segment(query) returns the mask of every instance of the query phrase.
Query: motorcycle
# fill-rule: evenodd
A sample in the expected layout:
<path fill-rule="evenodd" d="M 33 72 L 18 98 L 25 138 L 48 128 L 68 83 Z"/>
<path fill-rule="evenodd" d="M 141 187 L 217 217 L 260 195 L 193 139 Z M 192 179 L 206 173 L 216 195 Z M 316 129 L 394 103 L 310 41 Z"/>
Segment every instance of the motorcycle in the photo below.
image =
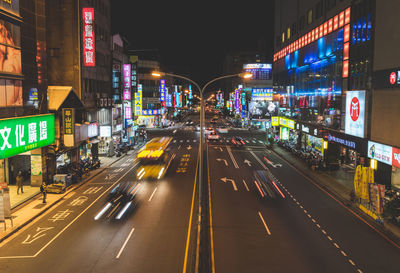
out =
<path fill-rule="evenodd" d="M 93 159 L 90 166 L 90 169 L 93 170 L 100 168 L 101 163 L 99 159 Z"/>

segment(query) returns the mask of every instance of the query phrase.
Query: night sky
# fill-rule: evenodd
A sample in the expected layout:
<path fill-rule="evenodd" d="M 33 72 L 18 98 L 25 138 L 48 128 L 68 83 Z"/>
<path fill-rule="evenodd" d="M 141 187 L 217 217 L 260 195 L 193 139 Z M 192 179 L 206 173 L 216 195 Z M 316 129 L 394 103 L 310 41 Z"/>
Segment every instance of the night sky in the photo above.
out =
<path fill-rule="evenodd" d="M 153 53 L 158 55 L 161 64 L 171 72 L 189 77 L 201 84 L 221 75 L 221 69 L 224 56 L 231 50 L 257 50 L 260 39 L 265 41 L 262 47 L 266 52 L 272 59 L 273 44 L 273 0 L 261 1 L 243 1 L 244 6 L 238 5 L 236 1 L 224 1 L 218 0 L 211 4 L 207 4 L 203 1 L 187 1 L 179 5 L 170 1 L 133 1 L 111 0 L 111 20 L 112 34 L 119 33 L 127 38 L 132 49 L 159 49 Z"/>

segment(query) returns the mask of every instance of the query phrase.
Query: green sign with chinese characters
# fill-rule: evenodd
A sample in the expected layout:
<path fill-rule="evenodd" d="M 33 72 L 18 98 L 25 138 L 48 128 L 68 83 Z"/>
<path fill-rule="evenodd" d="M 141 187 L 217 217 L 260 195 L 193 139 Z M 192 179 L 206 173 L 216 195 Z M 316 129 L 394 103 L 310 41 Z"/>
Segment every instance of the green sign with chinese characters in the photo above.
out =
<path fill-rule="evenodd" d="M 52 144 L 55 140 L 55 119 L 53 114 L 28 116 L 17 118 L 0 119 L 0 159 L 6 158 L 31 150 Z"/>

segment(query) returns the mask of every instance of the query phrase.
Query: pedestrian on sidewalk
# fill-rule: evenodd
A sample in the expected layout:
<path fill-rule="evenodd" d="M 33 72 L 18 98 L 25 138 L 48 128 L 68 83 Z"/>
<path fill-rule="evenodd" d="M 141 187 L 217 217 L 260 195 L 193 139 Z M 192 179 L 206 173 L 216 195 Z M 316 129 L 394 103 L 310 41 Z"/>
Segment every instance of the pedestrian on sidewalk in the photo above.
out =
<path fill-rule="evenodd" d="M 43 203 L 46 203 L 47 190 L 47 186 L 45 182 L 43 181 L 41 185 L 40 190 L 42 192 L 43 196 Z"/>
<path fill-rule="evenodd" d="M 24 180 L 22 175 L 22 171 L 20 170 L 19 170 L 17 175 L 16 177 L 17 193 L 19 196 L 19 191 L 21 188 L 21 192 L 23 195 L 23 180 Z"/>

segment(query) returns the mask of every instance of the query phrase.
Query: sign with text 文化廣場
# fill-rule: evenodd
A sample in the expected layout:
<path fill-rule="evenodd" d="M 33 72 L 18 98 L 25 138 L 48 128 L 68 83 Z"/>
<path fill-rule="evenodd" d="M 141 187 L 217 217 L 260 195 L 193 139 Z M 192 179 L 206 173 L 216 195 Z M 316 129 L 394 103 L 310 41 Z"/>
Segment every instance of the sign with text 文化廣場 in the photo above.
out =
<path fill-rule="evenodd" d="M 44 114 L 46 115 L 25 116 L 25 117 L 2 119 L 0 121 L 0 159 L 6 158 L 31 150 L 46 146 L 54 143 L 55 138 L 54 115 L 52 114 Z"/>

